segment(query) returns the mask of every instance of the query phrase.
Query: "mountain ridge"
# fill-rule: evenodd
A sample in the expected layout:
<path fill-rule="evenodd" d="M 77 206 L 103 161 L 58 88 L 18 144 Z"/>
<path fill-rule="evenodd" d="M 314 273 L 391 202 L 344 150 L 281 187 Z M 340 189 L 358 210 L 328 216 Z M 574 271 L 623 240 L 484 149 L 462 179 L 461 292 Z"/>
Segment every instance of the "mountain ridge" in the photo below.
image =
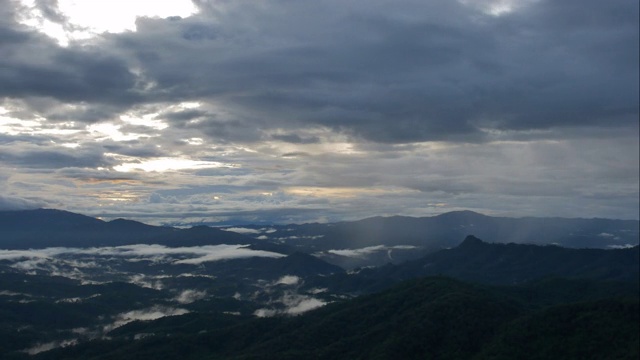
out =
<path fill-rule="evenodd" d="M 349 274 L 337 274 L 327 278 L 316 278 L 312 286 L 329 288 L 337 292 L 358 295 L 382 290 L 398 282 L 428 276 L 446 276 L 465 281 L 484 284 L 499 285 L 516 285 L 551 277 L 559 277 L 573 279 L 587 279 L 605 281 L 619 281 L 636 284 L 640 278 L 640 246 L 623 249 L 573 249 L 552 245 L 488 243 L 470 234 L 458 246 L 428 254 L 420 258 L 399 264 L 388 264 L 378 267 L 357 269 Z"/>

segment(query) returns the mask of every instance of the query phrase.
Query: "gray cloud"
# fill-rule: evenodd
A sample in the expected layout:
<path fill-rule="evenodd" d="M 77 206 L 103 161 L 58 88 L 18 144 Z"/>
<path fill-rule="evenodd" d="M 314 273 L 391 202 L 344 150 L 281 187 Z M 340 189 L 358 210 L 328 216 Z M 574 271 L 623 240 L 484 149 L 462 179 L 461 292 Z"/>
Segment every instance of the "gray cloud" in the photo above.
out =
<path fill-rule="evenodd" d="M 299 144 L 312 144 L 320 142 L 320 138 L 315 136 L 311 137 L 303 137 L 297 134 L 283 134 L 281 135 L 272 135 L 271 138 L 275 140 L 292 143 Z"/>
<path fill-rule="evenodd" d="M 483 139 L 484 128 L 520 130 L 543 129 L 569 125 L 622 126 L 632 124 L 638 113 L 637 65 L 637 39 L 637 4 L 624 1 L 603 4 L 595 2 L 588 3 L 537 1 L 513 13 L 498 17 L 482 14 L 476 9 L 456 2 L 396 3 L 390 7 L 381 2 L 354 2 L 350 12 L 344 7 L 301 3 L 294 6 L 277 1 L 264 8 L 249 7 L 244 2 L 200 5 L 210 13 L 225 12 L 227 16 L 208 19 L 206 15 L 180 20 L 143 19 L 138 22 L 138 32 L 117 38 L 119 46 L 128 47 L 140 61 L 147 61 L 143 55 L 154 51 L 156 60 L 147 64 L 146 75 L 158 82 L 157 90 L 177 98 L 214 98 L 224 112 L 199 124 L 212 137 L 248 141 L 258 139 L 257 135 L 246 137 L 246 131 L 253 127 L 322 125 L 375 141 L 398 142 Z M 185 34 L 194 29 L 217 35 L 194 40 Z M 189 111 L 177 118 L 204 116 L 201 112 Z M 572 21 L 564 21 L 570 12 Z"/>
<path fill-rule="evenodd" d="M 25 13 L 17 2 L 0 1 L 0 157 L 3 195 L 99 216 L 133 218 L 155 223 L 185 224 L 190 222 L 219 224 L 345 220 L 384 214 L 425 215 L 465 208 L 498 215 L 544 215 L 638 218 L 638 3 L 625 0 L 503 2 L 513 9 L 491 14 L 493 1 L 361 1 L 295 2 L 272 0 L 265 3 L 196 1 L 201 12 L 185 18 L 138 18 L 136 31 L 102 34 L 65 46 L 17 20 Z M 156 172 L 151 165 L 145 171 L 119 166 L 150 162 L 160 165 L 172 162 L 218 162 L 233 167 L 175 167 Z M 73 26 L 53 1 L 38 0 L 42 16 L 68 29 Z"/>
<path fill-rule="evenodd" d="M 62 49 L 34 35 L 24 38 L 25 42 L 41 42 L 41 46 L 34 49 L 16 44 L 10 47 L 18 47 L 18 49 L 12 49 L 3 46 L 3 52 L 11 55 L 2 57 L 0 64 L 3 70 L 0 74 L 0 80 L 3 84 L 0 95 L 12 98 L 30 96 L 50 97 L 62 101 L 77 102 L 88 101 L 110 103 L 110 102 L 128 104 L 132 103 L 138 96 L 133 90 L 135 85 L 135 76 L 130 72 L 127 64 L 122 60 L 107 54 L 101 54 L 98 49 L 82 50 Z"/>
<path fill-rule="evenodd" d="M 0 156 L 0 161 L 7 164 L 30 168 L 55 169 L 67 167 L 98 167 L 110 165 L 110 162 L 99 149 L 94 149 L 88 148 L 71 150 L 71 149 L 48 147 L 43 146 L 39 147 L 26 146 L 22 147 L 13 147 L 3 147 Z"/>
<path fill-rule="evenodd" d="M 28 210 L 40 208 L 45 207 L 45 203 L 41 201 L 34 200 L 17 197 L 11 196 L 0 195 L 0 211 L 24 210 Z"/>

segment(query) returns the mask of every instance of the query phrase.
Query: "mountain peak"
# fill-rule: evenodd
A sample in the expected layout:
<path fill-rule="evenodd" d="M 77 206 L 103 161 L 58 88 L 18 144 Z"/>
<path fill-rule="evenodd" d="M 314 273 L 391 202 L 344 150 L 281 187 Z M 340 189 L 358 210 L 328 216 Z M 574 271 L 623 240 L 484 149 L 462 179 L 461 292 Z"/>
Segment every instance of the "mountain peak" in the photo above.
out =
<path fill-rule="evenodd" d="M 452 211 L 440 214 L 435 217 L 441 218 L 450 219 L 474 219 L 487 218 L 487 216 L 483 214 L 468 210 L 461 210 L 457 211 Z"/>
<path fill-rule="evenodd" d="M 475 247 L 480 246 L 486 244 L 485 242 L 478 238 L 473 235 L 468 235 L 464 240 L 459 246 L 460 247 Z"/>

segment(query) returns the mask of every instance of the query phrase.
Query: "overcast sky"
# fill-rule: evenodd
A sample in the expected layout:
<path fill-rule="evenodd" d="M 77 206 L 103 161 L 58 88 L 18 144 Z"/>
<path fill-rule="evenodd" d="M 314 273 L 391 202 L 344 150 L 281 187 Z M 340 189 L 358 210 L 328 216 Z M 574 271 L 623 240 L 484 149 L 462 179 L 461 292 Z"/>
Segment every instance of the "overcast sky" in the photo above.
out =
<path fill-rule="evenodd" d="M 57 208 L 110 219 L 124 217 L 155 224 L 340 221 L 379 215 L 427 216 L 466 208 L 490 215 L 588 217 L 639 219 L 639 9 L 637 0 L 253 0 L 90 1 L 86 0 L 0 0 L 0 209 Z"/>

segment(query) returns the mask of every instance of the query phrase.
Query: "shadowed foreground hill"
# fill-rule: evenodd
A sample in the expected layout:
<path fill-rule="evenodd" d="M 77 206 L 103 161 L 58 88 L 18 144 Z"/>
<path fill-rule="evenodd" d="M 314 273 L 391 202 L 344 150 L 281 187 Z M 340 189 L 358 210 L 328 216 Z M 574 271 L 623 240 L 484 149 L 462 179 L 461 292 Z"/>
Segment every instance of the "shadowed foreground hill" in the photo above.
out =
<path fill-rule="evenodd" d="M 179 316 L 130 326 L 131 332 L 121 328 L 111 341 L 97 341 L 38 355 L 35 359 L 214 359 L 495 359 L 543 359 L 554 358 L 573 359 L 595 358 L 637 359 L 639 345 L 638 298 L 632 290 L 626 292 L 627 297 L 609 297 L 605 287 L 600 287 L 601 298 L 579 303 L 569 302 L 555 287 L 545 288 L 544 284 L 534 287 L 493 287 L 473 285 L 445 278 L 426 278 L 403 283 L 385 292 L 330 305 L 295 318 L 239 319 L 235 322 L 209 323 L 195 322 L 192 315 Z M 159 335 L 136 341 L 132 339 L 140 332 Z M 541 307 L 538 298 L 552 299 L 551 305 Z M 171 321 L 176 331 L 168 336 L 167 329 Z M 528 295 L 542 292 L 546 294 L 542 298 Z M 593 287 L 599 288 L 599 283 L 594 282 Z"/>

